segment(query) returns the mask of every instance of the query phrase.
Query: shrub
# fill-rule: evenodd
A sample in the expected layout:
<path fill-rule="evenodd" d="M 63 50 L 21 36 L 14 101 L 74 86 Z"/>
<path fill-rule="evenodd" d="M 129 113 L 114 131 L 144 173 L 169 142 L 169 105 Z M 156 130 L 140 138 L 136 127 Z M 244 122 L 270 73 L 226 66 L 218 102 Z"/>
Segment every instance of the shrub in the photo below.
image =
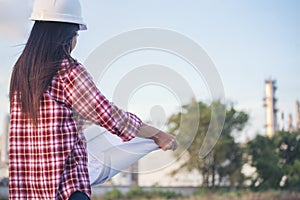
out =
<path fill-rule="evenodd" d="M 179 197 L 178 196 L 178 194 L 176 192 L 168 190 L 159 190 L 155 191 L 157 194 L 157 196 L 163 197 L 168 199 L 173 198 Z"/>
<path fill-rule="evenodd" d="M 133 199 L 137 197 L 141 198 L 143 197 L 147 198 L 148 197 L 148 193 L 144 191 L 143 190 L 141 187 L 131 187 L 129 191 L 127 192 L 125 196 L 127 197 L 125 198 L 132 199 Z"/>
<path fill-rule="evenodd" d="M 124 196 L 123 195 L 121 191 L 117 189 L 114 189 L 106 193 L 103 197 L 104 200 L 111 200 L 120 199 Z"/>

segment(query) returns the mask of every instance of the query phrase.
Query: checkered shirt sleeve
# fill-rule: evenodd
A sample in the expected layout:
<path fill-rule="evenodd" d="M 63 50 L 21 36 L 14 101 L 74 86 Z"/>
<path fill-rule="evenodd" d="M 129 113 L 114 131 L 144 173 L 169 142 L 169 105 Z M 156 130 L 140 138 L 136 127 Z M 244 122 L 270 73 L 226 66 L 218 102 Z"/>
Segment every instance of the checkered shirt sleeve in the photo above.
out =
<path fill-rule="evenodd" d="M 128 141 L 135 137 L 141 125 L 142 121 L 135 115 L 129 112 L 126 112 L 120 109 L 106 98 L 98 89 L 92 79 L 90 75 L 84 67 L 80 64 L 76 65 L 78 66 L 72 68 L 64 79 L 65 79 L 65 86 L 64 90 L 67 103 L 82 116 L 88 120 L 105 128 L 112 133 L 117 135 L 124 141 Z"/>

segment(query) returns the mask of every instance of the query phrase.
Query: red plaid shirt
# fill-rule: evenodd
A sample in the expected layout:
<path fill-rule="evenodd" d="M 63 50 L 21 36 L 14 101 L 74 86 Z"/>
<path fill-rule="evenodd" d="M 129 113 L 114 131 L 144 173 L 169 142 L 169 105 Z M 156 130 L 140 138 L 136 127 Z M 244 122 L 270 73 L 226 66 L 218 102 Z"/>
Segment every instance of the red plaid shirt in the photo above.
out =
<path fill-rule="evenodd" d="M 23 200 L 33 199 L 40 200 L 54 199 L 61 200 L 66 200 L 74 191 L 81 191 L 91 197 L 91 191 L 87 163 L 86 141 L 83 132 L 83 125 L 86 120 L 93 122 L 104 127 L 112 133 L 117 135 L 125 141 L 132 139 L 137 133 L 142 123 L 140 119 L 135 115 L 120 109 L 106 99 L 100 92 L 83 66 L 76 62 L 71 64 L 66 59 L 62 63 L 62 68 L 53 79 L 51 84 L 44 94 L 40 104 L 40 115 L 38 121 L 38 125 L 35 130 L 29 120 L 24 117 L 20 110 L 20 104 L 16 102 L 16 98 L 12 99 L 11 108 L 9 161 L 9 191 L 10 199 Z"/>

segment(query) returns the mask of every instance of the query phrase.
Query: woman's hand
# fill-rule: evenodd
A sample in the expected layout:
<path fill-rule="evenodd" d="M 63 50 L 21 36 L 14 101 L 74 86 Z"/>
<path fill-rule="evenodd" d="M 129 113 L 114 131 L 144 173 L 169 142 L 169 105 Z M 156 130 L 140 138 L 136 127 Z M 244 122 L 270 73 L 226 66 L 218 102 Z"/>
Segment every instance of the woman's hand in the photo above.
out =
<path fill-rule="evenodd" d="M 137 135 L 139 137 L 148 138 L 153 139 L 156 144 L 163 150 L 165 151 L 168 150 L 176 150 L 178 146 L 178 143 L 175 137 L 174 136 L 157 129 L 153 127 L 143 123 Z"/>
<path fill-rule="evenodd" d="M 175 137 L 174 136 L 164 132 L 160 131 L 155 135 L 151 137 L 160 148 L 165 151 L 167 150 L 171 150 L 175 151 L 177 149 L 178 145 L 178 143 Z"/>

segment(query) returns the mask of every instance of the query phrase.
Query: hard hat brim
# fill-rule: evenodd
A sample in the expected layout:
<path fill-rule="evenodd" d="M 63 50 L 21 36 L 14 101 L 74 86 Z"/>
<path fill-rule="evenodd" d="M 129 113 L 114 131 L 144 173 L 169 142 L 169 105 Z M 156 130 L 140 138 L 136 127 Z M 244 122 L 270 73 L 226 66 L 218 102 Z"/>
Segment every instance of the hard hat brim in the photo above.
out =
<path fill-rule="evenodd" d="M 79 24 L 79 30 L 87 30 L 87 25 L 83 24 Z"/>
<path fill-rule="evenodd" d="M 73 10 L 68 10 L 65 8 L 71 8 L 64 5 L 54 4 L 54 6 L 50 3 L 46 10 L 44 7 L 45 5 L 39 1 L 36 1 L 36 4 L 30 17 L 30 20 L 39 21 L 45 21 L 62 22 L 78 24 L 79 26 L 79 30 L 87 30 L 87 27 L 81 15 L 80 5 L 78 5 L 78 10 L 77 8 L 76 12 L 70 12 Z"/>

